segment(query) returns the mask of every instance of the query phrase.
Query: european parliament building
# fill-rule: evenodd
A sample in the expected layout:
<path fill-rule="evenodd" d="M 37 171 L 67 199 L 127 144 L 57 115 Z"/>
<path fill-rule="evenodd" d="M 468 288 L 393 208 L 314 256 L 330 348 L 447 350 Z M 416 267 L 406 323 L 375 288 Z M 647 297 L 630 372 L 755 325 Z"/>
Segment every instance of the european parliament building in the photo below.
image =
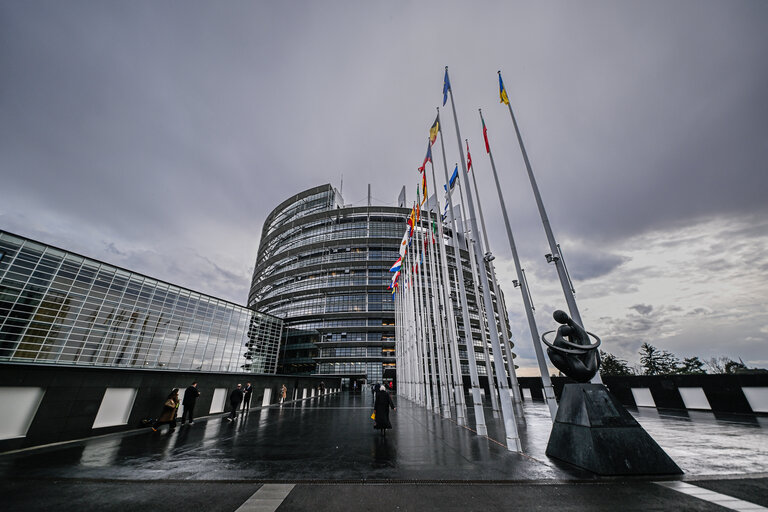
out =
<path fill-rule="evenodd" d="M 300 192 L 279 204 L 265 220 L 248 299 L 248 306 L 284 319 L 284 327 L 278 367 L 278 373 L 341 377 L 348 385 L 350 381 L 380 382 L 395 375 L 395 316 L 393 298 L 388 288 L 391 278 L 389 268 L 396 259 L 410 209 L 386 206 L 346 206 L 338 190 L 327 184 Z M 477 305 L 470 286 L 467 291 L 479 375 L 486 375 Z M 462 339 L 459 349 L 463 374 L 469 375 L 466 346 Z M 466 279 L 471 279 L 467 252 L 462 251 Z M 449 268 L 456 269 L 453 257 L 449 255 Z M 462 326 L 461 314 L 457 312 L 458 323 Z"/>
<path fill-rule="evenodd" d="M 279 318 L 57 248 L 5 232 L 0 231 L 0 362 L 215 372 L 275 373 L 282 322 Z"/>

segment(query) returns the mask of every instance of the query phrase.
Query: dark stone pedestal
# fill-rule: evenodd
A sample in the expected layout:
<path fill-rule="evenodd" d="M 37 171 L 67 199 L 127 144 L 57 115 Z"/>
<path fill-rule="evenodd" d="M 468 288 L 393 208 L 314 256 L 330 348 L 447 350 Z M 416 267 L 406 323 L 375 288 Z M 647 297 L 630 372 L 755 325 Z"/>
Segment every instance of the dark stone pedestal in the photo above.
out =
<path fill-rule="evenodd" d="M 683 474 L 681 470 L 620 403 L 602 384 L 565 384 L 546 452 L 547 455 L 601 475 L 660 475 Z"/>

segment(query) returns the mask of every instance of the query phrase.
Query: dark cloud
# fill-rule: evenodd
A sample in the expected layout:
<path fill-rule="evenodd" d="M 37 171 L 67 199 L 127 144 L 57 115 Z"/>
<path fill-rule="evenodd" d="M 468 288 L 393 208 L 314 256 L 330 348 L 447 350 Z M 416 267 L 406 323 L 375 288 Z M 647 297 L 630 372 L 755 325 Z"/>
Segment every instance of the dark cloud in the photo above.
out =
<path fill-rule="evenodd" d="M 429 128 L 441 99 L 443 67 L 449 64 L 462 138 L 468 138 L 492 247 L 500 263 L 511 256 L 476 108 L 482 107 L 517 247 L 545 326 L 552 322 L 543 311 L 564 307 L 554 269 L 543 260 L 549 248 L 506 107 L 499 104 L 496 71 L 502 69 L 553 230 L 562 246 L 580 298 L 627 297 L 670 275 L 691 272 L 691 286 L 707 280 L 743 282 L 749 272 L 764 283 L 768 265 L 764 257 L 768 140 L 767 2 L 688 0 L 671 3 L 559 2 L 553 7 L 522 3 L 438 1 L 365 4 L 349 0 L 327 4 L 185 2 L 184 7 L 154 2 L 11 1 L 0 3 L 0 227 L 171 282 L 244 303 L 263 221 L 277 203 L 301 190 L 327 182 L 342 186 L 347 203 L 364 204 L 370 182 L 376 202 L 393 203 L 403 184 L 412 200 Z M 665 301 L 639 297 L 624 305 L 645 304 L 654 310 L 613 321 L 611 334 L 624 343 L 658 333 L 653 327 L 676 313 Z M 729 290 L 735 311 L 712 304 L 716 297 L 696 289 L 685 309 L 707 308 L 715 322 L 727 317 L 756 321 L 751 298 Z M 449 108 L 442 109 L 447 165 L 453 168 L 459 150 Z M 643 259 L 660 244 L 676 262 Z M 440 151 L 434 151 L 438 177 L 444 171 Z M 586 318 L 598 318 L 601 312 L 584 307 Z M 718 230 L 697 228 L 721 220 Z"/>
<path fill-rule="evenodd" d="M 630 307 L 630 310 L 631 309 L 642 315 L 649 315 L 653 310 L 653 306 L 645 304 L 637 304 L 635 305 Z"/>

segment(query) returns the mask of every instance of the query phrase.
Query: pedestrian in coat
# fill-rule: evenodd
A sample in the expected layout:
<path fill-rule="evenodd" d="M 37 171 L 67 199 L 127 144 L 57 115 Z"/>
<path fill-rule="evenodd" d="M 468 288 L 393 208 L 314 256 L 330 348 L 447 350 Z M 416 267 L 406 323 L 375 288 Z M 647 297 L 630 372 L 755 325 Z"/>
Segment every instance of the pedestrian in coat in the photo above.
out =
<path fill-rule="evenodd" d="M 284 383 L 281 388 L 280 397 L 280 404 L 282 404 L 285 400 L 287 396 L 287 389 Z"/>
<path fill-rule="evenodd" d="M 179 392 L 178 388 L 174 388 L 170 394 L 167 397 L 163 405 L 163 409 L 160 415 L 152 425 L 152 431 L 157 432 L 159 427 L 164 424 L 169 424 L 169 433 L 174 431 L 176 426 L 176 415 L 179 404 Z"/>
<path fill-rule="evenodd" d="M 373 400 L 375 403 L 376 394 L 380 384 L 374 383 L 371 385 L 372 398 L 372 402 Z"/>
<path fill-rule="evenodd" d="M 247 383 L 243 391 L 243 410 L 248 411 L 250 404 L 251 397 L 253 390 L 250 382 Z"/>
<path fill-rule="evenodd" d="M 380 430 L 382 436 L 384 436 L 387 428 L 391 430 L 392 426 L 389 419 L 389 408 L 396 411 L 396 408 L 391 397 L 387 391 L 385 386 L 381 385 L 377 391 L 374 406 L 375 415 L 374 426 L 375 429 Z"/>
<path fill-rule="evenodd" d="M 243 393 L 241 384 L 238 383 L 235 389 L 231 392 L 230 397 L 230 402 L 232 409 L 231 413 L 227 418 L 228 421 L 233 421 L 237 416 L 237 412 L 242 402 L 243 398 Z"/>
<path fill-rule="evenodd" d="M 200 395 L 200 392 L 197 388 L 197 383 L 195 380 L 185 391 L 183 401 L 184 409 L 181 420 L 182 427 L 188 418 L 190 424 L 194 424 L 194 409 L 197 399 Z"/>

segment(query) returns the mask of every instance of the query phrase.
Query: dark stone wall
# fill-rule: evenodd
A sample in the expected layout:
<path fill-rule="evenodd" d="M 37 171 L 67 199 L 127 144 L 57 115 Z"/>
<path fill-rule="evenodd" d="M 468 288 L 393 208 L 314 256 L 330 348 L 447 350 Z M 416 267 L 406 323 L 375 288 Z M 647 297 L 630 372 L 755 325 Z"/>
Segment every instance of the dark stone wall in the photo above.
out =
<path fill-rule="evenodd" d="M 13 386 L 45 388 L 45 393 L 26 436 L 22 438 L 0 440 L 0 452 L 32 446 L 139 428 L 144 417 L 157 417 L 169 392 L 176 386 L 184 386 L 179 392 L 182 398 L 185 387 L 197 380 L 201 394 L 195 407 L 195 417 L 208 416 L 215 388 L 234 389 L 237 383 L 251 382 L 254 390 L 251 400 L 251 407 L 261 406 L 265 388 L 272 388 L 270 403 L 278 403 L 280 386 L 286 384 L 288 401 L 293 397 L 294 389 L 299 389 L 298 400 L 302 395 L 302 388 L 317 388 L 323 381 L 326 388 L 340 388 L 340 379 L 322 377 L 228 373 L 218 373 L 55 366 L 8 364 L 0 364 L 0 389 Z M 92 429 L 106 388 L 136 388 L 137 392 L 127 425 Z"/>
<path fill-rule="evenodd" d="M 603 377 L 604 383 L 610 391 L 624 406 L 637 407 L 631 389 L 634 388 L 648 388 L 658 408 L 685 410 L 685 406 L 679 391 L 679 387 L 701 387 L 715 413 L 746 414 L 754 414 L 742 390 L 743 387 L 768 387 L 768 373 L 748 374 L 639 376 Z M 520 387 L 530 389 L 533 399 L 543 401 L 543 387 L 540 377 L 518 377 Z M 560 398 L 564 384 L 575 382 L 565 377 L 553 377 L 552 382 L 556 397 Z"/>

